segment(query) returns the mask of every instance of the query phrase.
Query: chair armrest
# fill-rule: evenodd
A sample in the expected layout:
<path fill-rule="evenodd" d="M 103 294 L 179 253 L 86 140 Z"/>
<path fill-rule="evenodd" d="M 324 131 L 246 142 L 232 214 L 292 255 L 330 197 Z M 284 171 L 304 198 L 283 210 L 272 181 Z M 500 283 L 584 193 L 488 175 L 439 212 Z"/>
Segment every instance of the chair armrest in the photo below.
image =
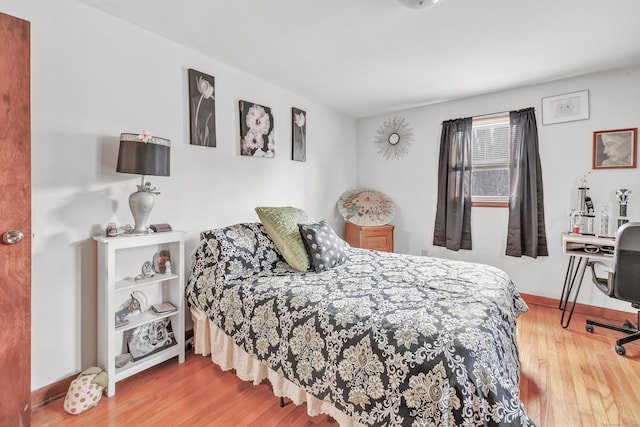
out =
<path fill-rule="evenodd" d="M 609 264 L 599 261 L 589 261 L 587 265 L 591 267 L 592 274 L 592 278 L 594 283 L 599 290 L 609 296 L 613 295 L 613 286 L 615 275 L 613 267 Z M 602 270 L 607 273 L 606 277 L 601 277 L 596 274 L 596 267 Z"/>
<path fill-rule="evenodd" d="M 605 272 L 609 274 L 613 274 L 614 270 L 612 265 L 601 261 L 590 261 L 589 264 L 592 268 L 597 267 Z"/>

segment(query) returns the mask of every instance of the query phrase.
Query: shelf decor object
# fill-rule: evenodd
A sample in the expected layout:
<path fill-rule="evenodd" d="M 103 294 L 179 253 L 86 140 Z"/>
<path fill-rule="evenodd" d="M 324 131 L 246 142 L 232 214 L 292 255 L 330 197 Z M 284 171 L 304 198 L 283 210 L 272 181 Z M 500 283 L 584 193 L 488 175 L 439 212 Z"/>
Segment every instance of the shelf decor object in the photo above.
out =
<path fill-rule="evenodd" d="M 166 139 L 152 136 L 144 130 L 142 134 L 121 133 L 120 138 L 120 143 L 116 171 L 122 173 L 141 174 L 141 184 L 137 186 L 137 191 L 131 194 L 129 198 L 129 204 L 135 223 L 132 234 L 148 234 L 147 221 L 155 202 L 155 195 L 161 194 L 151 187 L 151 182 L 145 182 L 145 175 L 170 176 L 170 141 Z"/>
<path fill-rule="evenodd" d="M 116 319 L 115 322 L 116 328 L 123 326 L 129 323 L 128 316 L 134 314 L 139 314 L 145 311 L 148 307 L 146 296 L 140 291 L 134 291 L 127 300 L 115 314 Z"/>
<path fill-rule="evenodd" d="M 355 224 L 365 226 L 378 226 L 387 224 L 394 219 L 396 209 L 393 201 L 387 196 L 379 191 L 367 189 L 356 189 L 347 191 L 340 196 L 337 205 L 339 211 L 346 221 Z"/>
<path fill-rule="evenodd" d="M 133 361 L 137 361 L 150 356 L 177 344 L 174 334 L 172 330 L 171 323 L 169 318 L 164 318 L 157 321 L 144 324 L 132 329 L 128 337 L 128 347 Z"/>

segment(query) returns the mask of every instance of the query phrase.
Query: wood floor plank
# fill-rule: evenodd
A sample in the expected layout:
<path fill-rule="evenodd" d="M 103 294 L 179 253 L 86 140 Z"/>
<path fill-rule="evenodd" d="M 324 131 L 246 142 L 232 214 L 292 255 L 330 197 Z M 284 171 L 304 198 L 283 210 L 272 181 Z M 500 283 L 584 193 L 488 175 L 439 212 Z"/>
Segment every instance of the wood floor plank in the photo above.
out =
<path fill-rule="evenodd" d="M 518 319 L 518 337 L 521 365 L 521 398 L 529 415 L 539 427 L 574 426 L 592 427 L 613 426 L 640 426 L 640 343 L 626 344 L 627 356 L 618 356 L 614 350 L 615 340 L 623 334 L 597 327 L 592 334 L 585 330 L 585 316 L 575 313 L 568 329 L 560 328 L 560 310 L 530 303 L 530 311 Z M 173 359 L 118 383 L 115 396 L 102 399 L 98 406 L 80 415 L 70 415 L 63 411 L 63 399 L 58 399 L 32 411 L 32 426 L 116 426 L 129 425 L 158 427 L 167 425 L 197 427 L 234 426 L 268 427 L 337 427 L 337 423 L 327 415 L 311 417 L 306 413 L 306 405 L 297 406 L 288 401 L 284 408 L 279 408 L 279 399 L 273 395 L 268 381 L 256 386 L 238 379 L 233 372 L 224 372 L 208 358 L 188 353 L 185 364 L 179 365 Z"/>

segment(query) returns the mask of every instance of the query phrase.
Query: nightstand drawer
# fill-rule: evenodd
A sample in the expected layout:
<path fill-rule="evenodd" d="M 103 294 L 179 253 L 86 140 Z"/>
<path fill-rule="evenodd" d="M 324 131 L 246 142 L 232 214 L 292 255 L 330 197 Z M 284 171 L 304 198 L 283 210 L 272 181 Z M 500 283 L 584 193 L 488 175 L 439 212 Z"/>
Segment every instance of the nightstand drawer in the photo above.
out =
<path fill-rule="evenodd" d="M 390 225 L 374 226 L 361 226 L 347 222 L 345 225 L 345 240 L 353 247 L 393 252 L 394 247 L 393 234 L 394 226 Z"/>
<path fill-rule="evenodd" d="M 392 247 L 392 243 L 391 243 L 388 235 L 376 235 L 372 236 L 363 236 L 362 242 L 364 247 L 371 249 L 382 250 L 388 250 L 388 248 Z"/>

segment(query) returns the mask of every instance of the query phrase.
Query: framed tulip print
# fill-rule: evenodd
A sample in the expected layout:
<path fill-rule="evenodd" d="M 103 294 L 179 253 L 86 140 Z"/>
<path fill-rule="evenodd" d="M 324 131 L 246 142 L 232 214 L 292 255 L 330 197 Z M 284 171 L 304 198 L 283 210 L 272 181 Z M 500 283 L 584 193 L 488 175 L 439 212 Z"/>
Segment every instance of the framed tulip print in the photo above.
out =
<path fill-rule="evenodd" d="M 292 160 L 304 162 L 306 161 L 306 112 L 294 107 L 292 109 Z"/>
<path fill-rule="evenodd" d="M 214 77 L 192 69 L 188 69 L 189 91 L 190 119 L 190 144 L 211 147 L 216 147 L 215 101 L 215 90 Z"/>

